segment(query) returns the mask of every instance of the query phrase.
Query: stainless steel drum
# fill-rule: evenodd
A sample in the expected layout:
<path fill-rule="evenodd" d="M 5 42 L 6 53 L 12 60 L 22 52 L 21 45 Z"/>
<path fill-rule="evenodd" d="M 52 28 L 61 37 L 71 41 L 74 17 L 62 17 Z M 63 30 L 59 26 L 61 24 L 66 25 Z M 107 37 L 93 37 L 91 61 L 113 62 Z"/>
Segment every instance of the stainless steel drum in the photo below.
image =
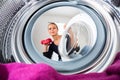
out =
<path fill-rule="evenodd" d="M 51 66 L 61 73 L 66 74 L 86 73 L 91 72 L 100 72 L 106 69 L 113 61 L 117 53 L 120 49 L 119 35 L 120 23 L 120 17 L 118 4 L 116 7 L 111 1 L 107 0 L 52 0 L 7 0 L 5 1 L 1 1 L 0 4 L 0 41 L 1 59 L 2 57 L 1 62 L 5 63 L 10 62 L 14 62 L 35 63 L 45 63 Z M 58 34 L 62 36 L 60 42 L 58 46 L 58 50 L 60 55 L 62 59 L 58 62 L 58 56 L 54 51 L 51 59 L 48 58 L 43 55 L 43 45 L 41 45 L 40 41 L 47 38 L 51 38 L 51 37 L 48 33 L 47 27 L 50 22 L 53 22 L 57 24 L 59 30 Z"/>

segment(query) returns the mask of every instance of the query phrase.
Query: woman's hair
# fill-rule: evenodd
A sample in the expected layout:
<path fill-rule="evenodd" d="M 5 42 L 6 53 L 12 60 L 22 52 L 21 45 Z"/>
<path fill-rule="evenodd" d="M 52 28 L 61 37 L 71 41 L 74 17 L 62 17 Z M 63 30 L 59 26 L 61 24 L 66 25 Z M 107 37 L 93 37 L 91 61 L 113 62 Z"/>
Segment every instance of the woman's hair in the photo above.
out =
<path fill-rule="evenodd" d="M 56 26 L 57 30 L 58 28 L 57 24 L 53 22 L 49 22 L 48 26 L 52 24 Z"/>

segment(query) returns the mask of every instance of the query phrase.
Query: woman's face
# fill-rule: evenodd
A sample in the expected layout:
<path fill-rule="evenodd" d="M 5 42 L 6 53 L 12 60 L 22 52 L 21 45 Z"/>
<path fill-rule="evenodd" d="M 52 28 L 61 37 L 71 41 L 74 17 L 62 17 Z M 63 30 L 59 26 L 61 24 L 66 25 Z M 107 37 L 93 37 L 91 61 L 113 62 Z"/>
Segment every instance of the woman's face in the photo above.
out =
<path fill-rule="evenodd" d="M 58 34 L 58 29 L 56 25 L 52 24 L 51 23 L 48 27 L 48 31 L 51 36 L 54 36 Z"/>

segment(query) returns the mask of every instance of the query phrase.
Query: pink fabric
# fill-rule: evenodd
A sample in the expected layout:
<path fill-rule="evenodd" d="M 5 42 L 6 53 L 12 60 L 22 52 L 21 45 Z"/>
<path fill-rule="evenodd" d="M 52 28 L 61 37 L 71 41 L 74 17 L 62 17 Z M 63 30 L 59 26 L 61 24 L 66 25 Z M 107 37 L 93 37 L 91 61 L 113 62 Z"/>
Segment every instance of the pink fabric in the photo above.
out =
<path fill-rule="evenodd" d="M 46 64 L 42 63 L 38 64 L 33 64 L 17 63 L 12 63 L 4 64 L 0 64 L 0 80 L 120 80 L 120 54 L 119 52 L 113 64 L 107 68 L 104 72 L 100 73 L 94 73 L 82 74 L 68 75 L 64 75 L 59 73 L 54 69 L 50 66 Z"/>

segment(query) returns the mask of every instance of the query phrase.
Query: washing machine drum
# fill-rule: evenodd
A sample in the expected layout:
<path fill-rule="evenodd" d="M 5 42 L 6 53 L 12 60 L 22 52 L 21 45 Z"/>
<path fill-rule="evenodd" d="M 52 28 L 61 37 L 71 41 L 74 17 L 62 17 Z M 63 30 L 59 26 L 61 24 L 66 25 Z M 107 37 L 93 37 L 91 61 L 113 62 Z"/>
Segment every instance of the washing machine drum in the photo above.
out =
<path fill-rule="evenodd" d="M 2 51 L 3 57 L 5 61 L 12 60 L 10 61 L 29 63 L 45 63 L 51 66 L 61 73 L 66 74 L 86 73 L 91 72 L 100 72 L 106 69 L 113 61 L 117 53 L 120 49 L 119 48 L 119 35 L 120 17 L 119 17 L 117 9 L 114 8 L 114 6 L 107 2 L 100 0 L 102 1 L 84 0 L 49 0 L 41 1 L 43 0 L 37 1 L 32 0 L 30 1 L 23 4 L 25 5 L 20 8 L 18 8 L 18 12 L 9 20 L 3 41 L 3 46 Z M 57 46 L 54 42 L 56 33 L 57 34 L 61 36 L 60 40 Z M 56 24 L 58 29 L 55 31 L 59 33 L 57 33 L 51 31 L 55 29 L 55 27 L 51 28 L 47 26 L 51 24 Z M 49 51 L 44 53 L 44 49 L 45 45 L 48 45 Z M 18 0 L 19 3 L 20 0 Z M 47 43 L 50 42 L 49 44 Z"/>

